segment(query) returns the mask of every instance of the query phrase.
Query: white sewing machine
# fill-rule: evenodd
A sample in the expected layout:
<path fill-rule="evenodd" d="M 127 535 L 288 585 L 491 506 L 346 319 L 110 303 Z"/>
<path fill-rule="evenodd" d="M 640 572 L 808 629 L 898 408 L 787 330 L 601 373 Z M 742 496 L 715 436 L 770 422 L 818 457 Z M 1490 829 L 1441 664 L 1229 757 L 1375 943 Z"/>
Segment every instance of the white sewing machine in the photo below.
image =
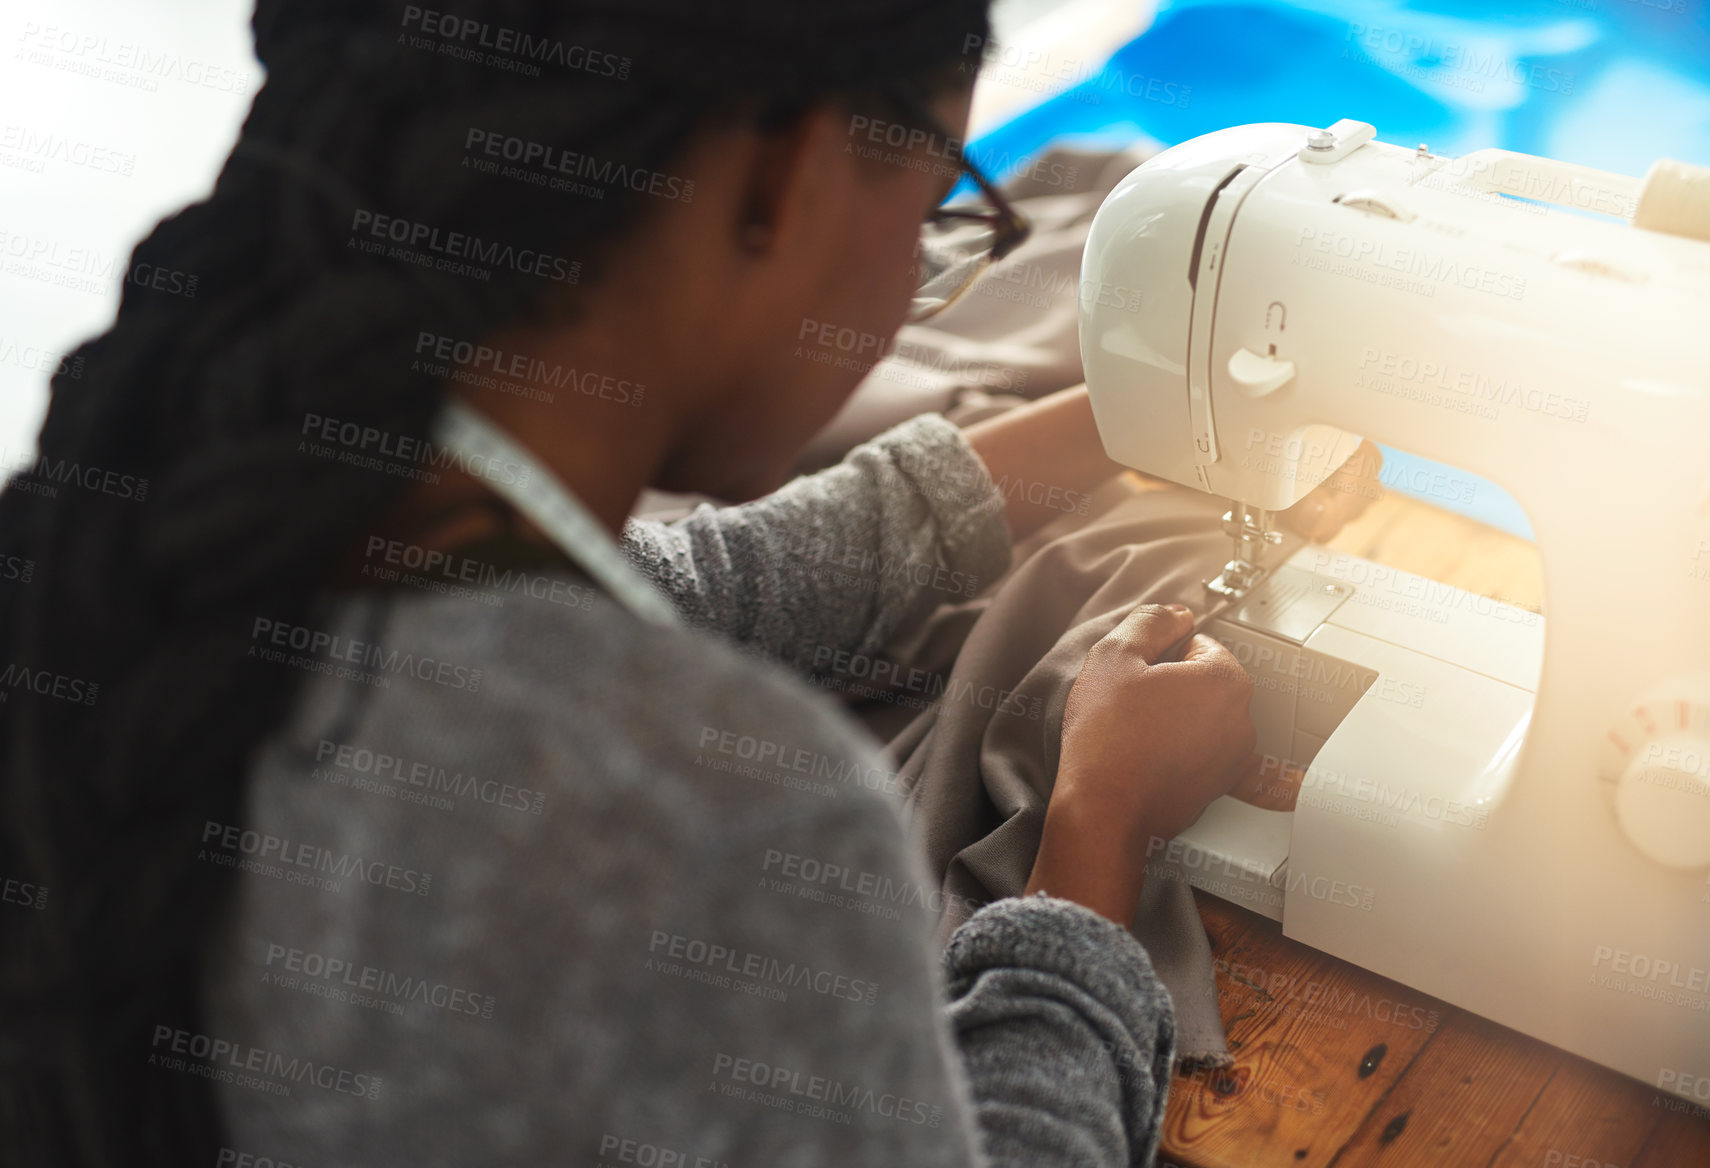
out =
<path fill-rule="evenodd" d="M 1116 185 L 1092 224 L 1082 271 L 1080 334 L 1086 377 L 1106 451 L 1122 464 L 1229 499 L 1234 557 L 1209 588 L 1237 601 L 1210 629 L 1252 672 L 1261 752 L 1308 767 L 1292 814 L 1221 799 L 1168 850 L 1192 883 L 1280 920 L 1286 935 L 1701 1104 L 1710 1103 L 1710 171 L 1662 161 L 1642 180 L 1494 149 L 1452 158 L 1376 142 L 1372 125 L 1344 120 L 1327 129 L 1262 123 L 1206 135 L 1157 154 Z M 1528 512 L 1541 555 L 1546 616 L 1317 547 L 1268 564 L 1272 512 L 1294 504 L 1347 459 L 1363 437 L 1479 474 L 1507 489 Z M 1125 311 L 1110 286 L 1142 291 L 1142 311 Z"/>

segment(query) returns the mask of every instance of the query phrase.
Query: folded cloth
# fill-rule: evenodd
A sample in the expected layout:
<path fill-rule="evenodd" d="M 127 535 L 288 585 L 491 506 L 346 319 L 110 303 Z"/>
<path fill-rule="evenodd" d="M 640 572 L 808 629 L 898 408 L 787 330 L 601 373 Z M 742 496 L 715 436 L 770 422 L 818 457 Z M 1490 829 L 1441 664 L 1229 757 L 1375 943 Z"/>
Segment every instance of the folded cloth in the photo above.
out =
<path fill-rule="evenodd" d="M 884 662 L 853 661 L 843 675 L 821 674 L 821 681 L 842 692 L 868 728 L 886 740 L 906 794 L 910 828 L 940 884 L 942 940 L 984 902 L 1022 894 L 1031 870 L 1058 764 L 1063 708 L 1088 650 L 1140 603 L 1183 603 L 1201 611 L 1207 603 L 1202 583 L 1219 572 L 1231 549 L 1219 522 L 1225 502 L 1189 489 L 1135 492 L 1119 479 L 1097 492 L 1088 518 L 1069 516 L 1015 549 L 1014 566 L 996 585 L 972 600 L 942 607 L 920 628 L 887 647 Z M 1156 861 L 1149 866 L 1134 927 L 1177 1010 L 1177 1065 L 1190 1068 L 1231 1065 L 1218 1008 L 1210 948 L 1192 895 L 1180 870 Z"/>

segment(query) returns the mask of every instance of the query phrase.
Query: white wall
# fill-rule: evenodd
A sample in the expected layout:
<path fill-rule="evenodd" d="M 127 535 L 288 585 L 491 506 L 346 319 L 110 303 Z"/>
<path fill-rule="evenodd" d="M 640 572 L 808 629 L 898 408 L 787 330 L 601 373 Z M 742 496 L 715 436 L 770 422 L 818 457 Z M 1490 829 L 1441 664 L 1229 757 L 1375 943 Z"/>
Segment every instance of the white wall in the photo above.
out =
<path fill-rule="evenodd" d="M 28 461 L 47 401 L 49 376 L 63 353 L 112 323 L 132 248 L 160 218 L 209 191 L 262 79 L 247 27 L 253 0 L 9 0 L 0 7 L 0 468 Z"/>
<path fill-rule="evenodd" d="M 254 0 L 7 0 L 0 8 L 0 469 L 28 462 L 47 401 L 49 376 L 65 352 L 111 324 L 132 249 L 160 218 L 209 191 L 262 79 L 247 28 Z M 993 10 L 998 43 L 1008 47 L 1061 40 L 1094 57 L 1136 33 L 1150 17 L 1150 0 L 997 0 Z M 982 129 L 1047 96 L 1033 88 L 1006 86 L 998 69 L 977 97 Z"/>

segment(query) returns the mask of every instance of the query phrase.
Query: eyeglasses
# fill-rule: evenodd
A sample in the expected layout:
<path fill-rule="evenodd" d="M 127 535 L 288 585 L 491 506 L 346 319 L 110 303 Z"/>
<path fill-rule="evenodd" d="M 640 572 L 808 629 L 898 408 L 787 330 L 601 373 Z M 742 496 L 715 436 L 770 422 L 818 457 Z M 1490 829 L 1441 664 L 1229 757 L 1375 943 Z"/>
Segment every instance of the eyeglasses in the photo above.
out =
<path fill-rule="evenodd" d="M 1032 226 L 957 146 L 956 165 L 978 188 L 981 198 L 933 209 L 923 226 L 916 259 L 918 285 L 906 322 L 915 323 L 935 316 L 969 289 L 991 264 L 1006 257 L 1028 238 Z M 949 143 L 952 137 L 919 99 L 903 91 L 891 96 L 911 118 Z"/>

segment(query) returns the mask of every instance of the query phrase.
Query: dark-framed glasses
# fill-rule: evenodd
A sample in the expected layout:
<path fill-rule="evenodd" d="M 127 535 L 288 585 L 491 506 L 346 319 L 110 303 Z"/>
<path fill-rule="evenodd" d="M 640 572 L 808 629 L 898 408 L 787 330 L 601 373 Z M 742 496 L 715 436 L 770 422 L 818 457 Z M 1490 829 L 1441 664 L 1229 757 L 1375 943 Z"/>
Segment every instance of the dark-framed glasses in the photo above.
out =
<path fill-rule="evenodd" d="M 1008 256 L 1028 238 L 1032 226 L 957 145 L 955 163 L 979 190 L 977 196 L 933 209 L 923 225 L 916 256 L 917 290 L 905 322 L 914 323 L 931 318 L 965 293 L 991 264 Z M 954 140 L 920 100 L 908 94 L 898 94 L 898 102 L 909 115 L 947 143 Z"/>

